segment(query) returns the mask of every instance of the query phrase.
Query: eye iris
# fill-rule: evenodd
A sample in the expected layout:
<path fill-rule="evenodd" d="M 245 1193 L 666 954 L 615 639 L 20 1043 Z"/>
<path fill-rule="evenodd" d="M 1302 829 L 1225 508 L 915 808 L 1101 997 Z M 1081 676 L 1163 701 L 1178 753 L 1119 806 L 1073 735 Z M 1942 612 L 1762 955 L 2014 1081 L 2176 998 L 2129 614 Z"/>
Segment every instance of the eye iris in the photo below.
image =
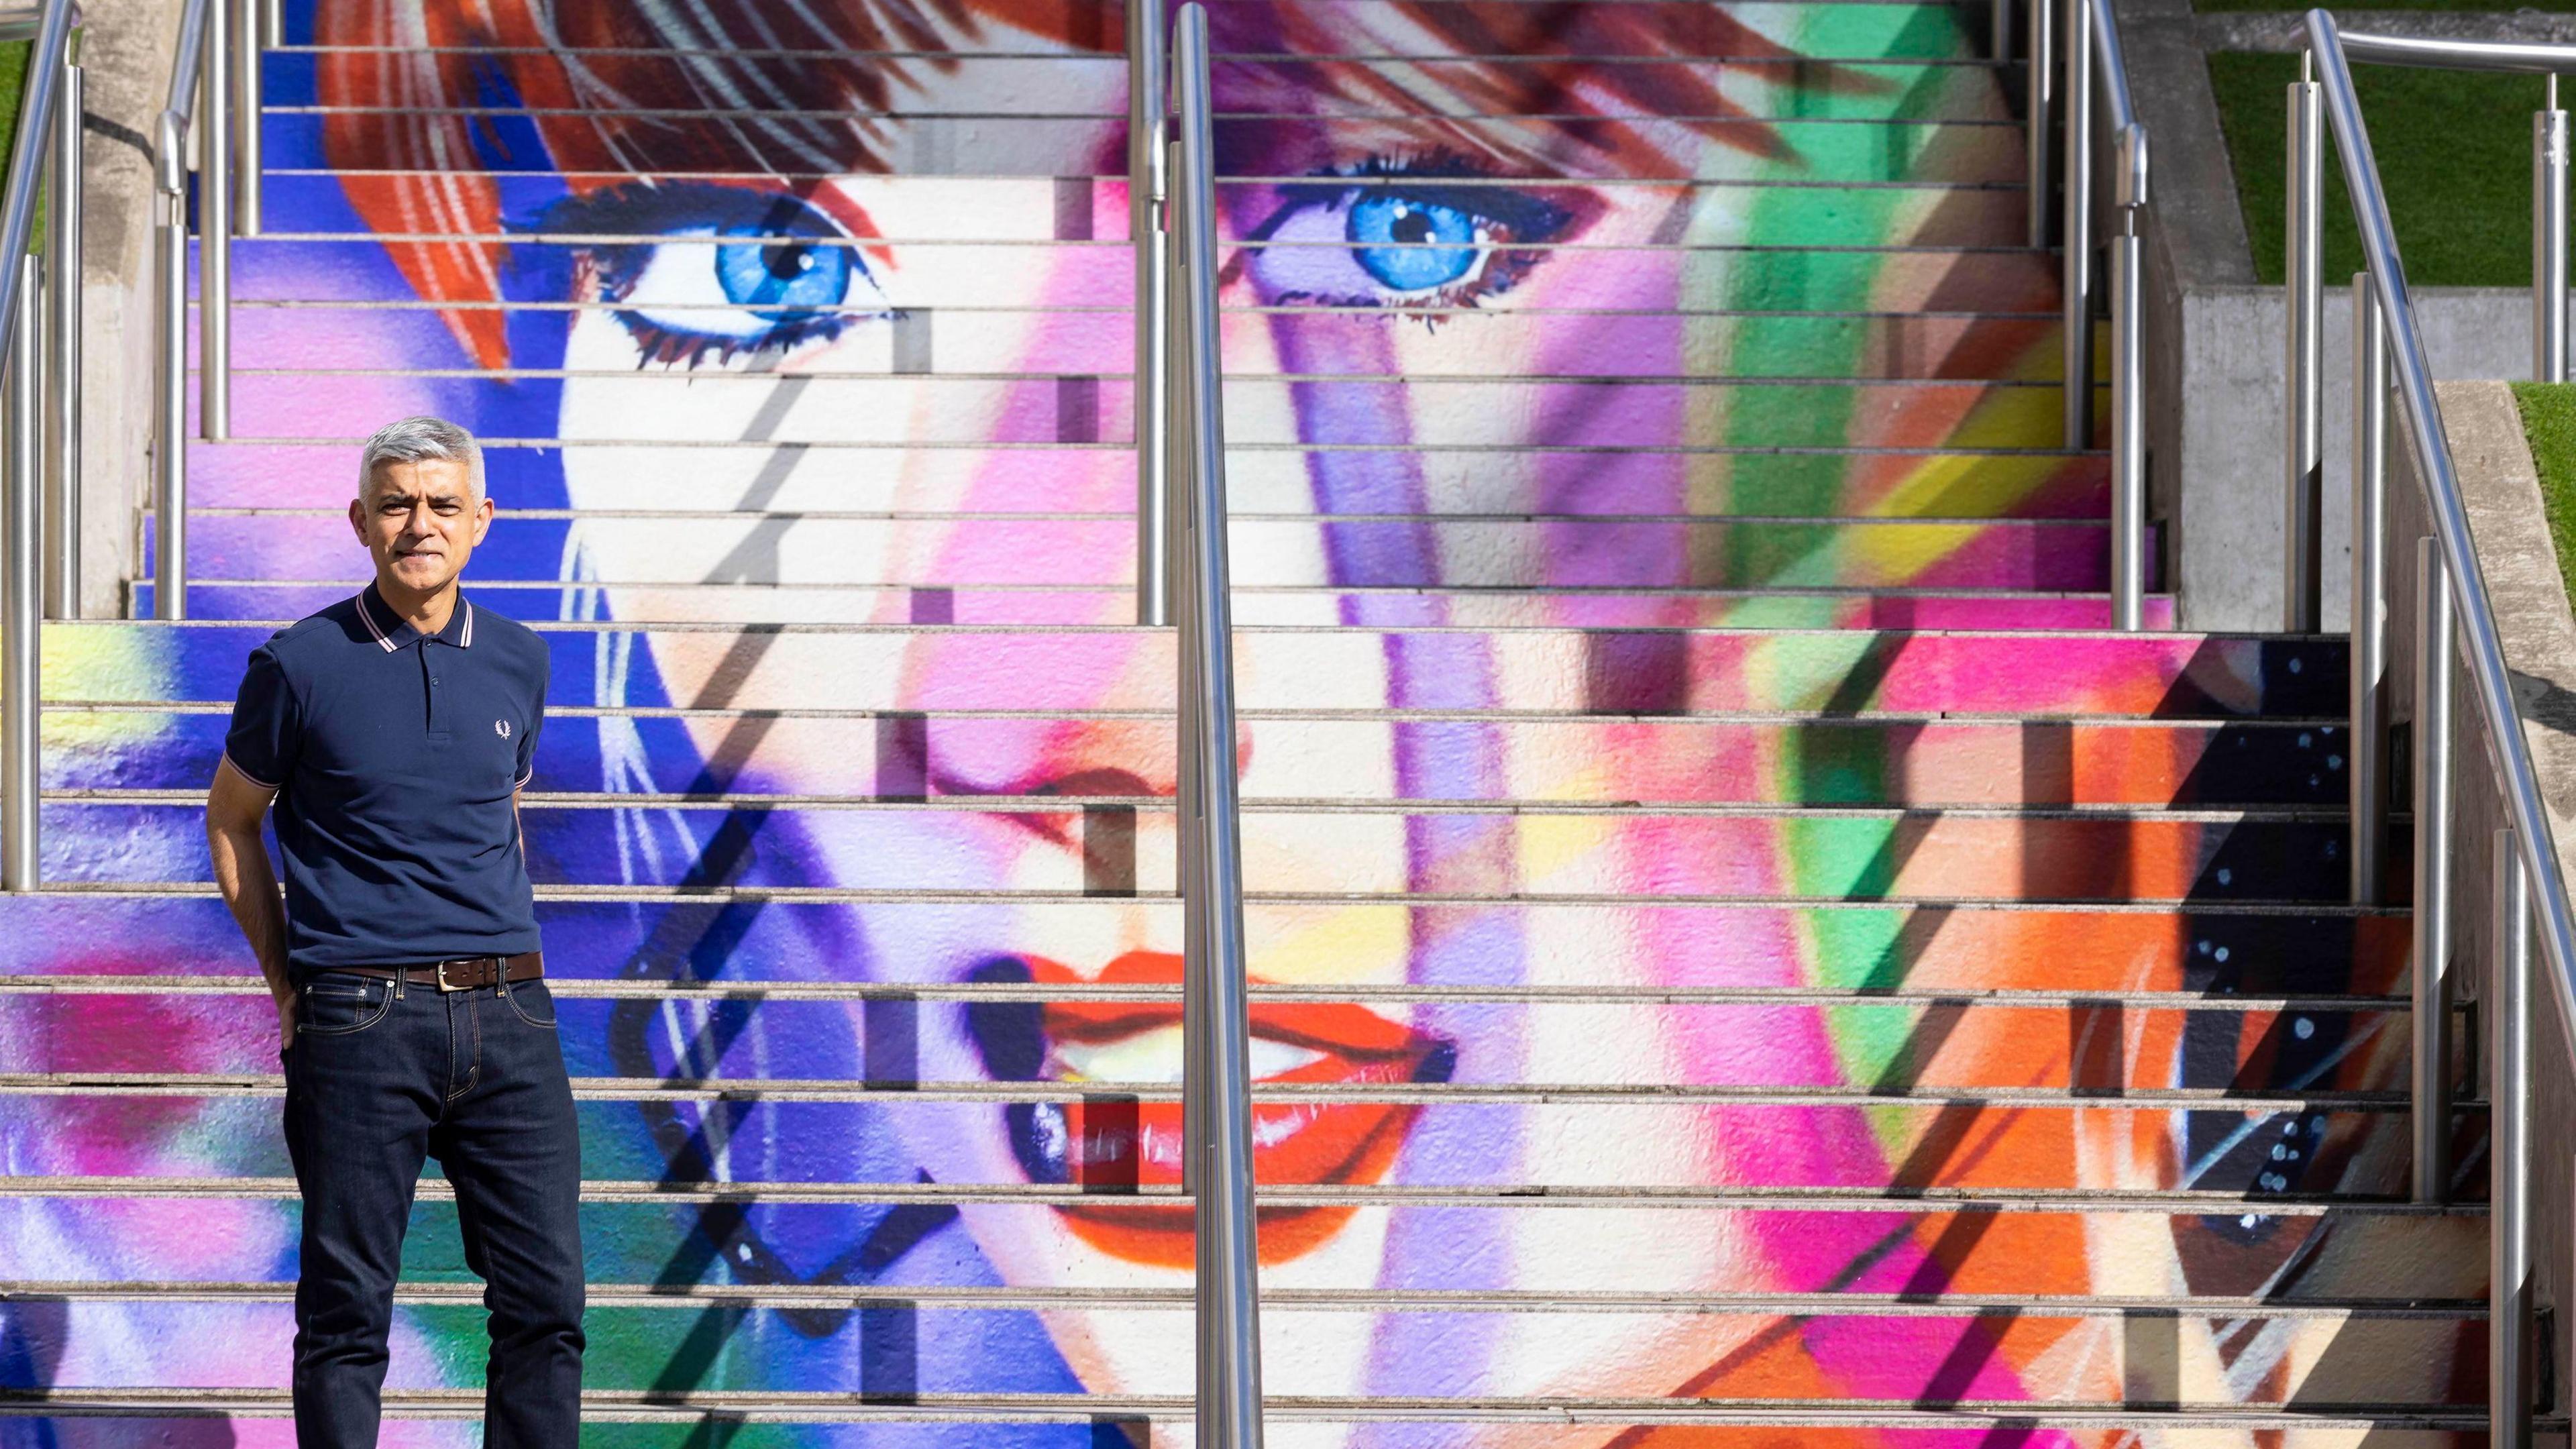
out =
<path fill-rule="evenodd" d="M 1399 196 L 1368 196 L 1351 205 L 1346 237 L 1357 246 L 1356 261 L 1380 284 L 1397 291 L 1421 291 L 1459 281 L 1474 268 L 1478 254 L 1476 220 L 1463 210 Z"/>
<path fill-rule="evenodd" d="M 748 243 L 721 245 L 716 249 L 715 272 L 726 299 L 769 319 L 792 320 L 840 305 L 847 297 L 852 264 L 846 249 L 821 245 L 808 240 L 784 240 L 747 229 L 733 229 L 727 235 L 759 238 Z"/>

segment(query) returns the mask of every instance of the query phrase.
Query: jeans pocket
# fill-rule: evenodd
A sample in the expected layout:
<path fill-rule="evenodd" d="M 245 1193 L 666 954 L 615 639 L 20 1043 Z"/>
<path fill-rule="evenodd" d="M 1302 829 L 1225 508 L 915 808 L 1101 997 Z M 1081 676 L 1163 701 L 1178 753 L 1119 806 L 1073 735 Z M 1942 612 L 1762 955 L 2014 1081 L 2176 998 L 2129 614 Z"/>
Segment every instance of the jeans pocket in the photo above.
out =
<path fill-rule="evenodd" d="M 513 983 L 506 988 L 505 997 L 514 1013 L 526 1024 L 552 1031 L 557 1025 L 557 1009 L 549 991 L 540 978 L 521 983 Z"/>
<path fill-rule="evenodd" d="M 296 1019 L 297 1035 L 331 1036 L 353 1034 L 376 1024 L 388 1012 L 393 996 L 391 981 L 343 973 L 323 973 L 302 984 L 299 991 Z"/>

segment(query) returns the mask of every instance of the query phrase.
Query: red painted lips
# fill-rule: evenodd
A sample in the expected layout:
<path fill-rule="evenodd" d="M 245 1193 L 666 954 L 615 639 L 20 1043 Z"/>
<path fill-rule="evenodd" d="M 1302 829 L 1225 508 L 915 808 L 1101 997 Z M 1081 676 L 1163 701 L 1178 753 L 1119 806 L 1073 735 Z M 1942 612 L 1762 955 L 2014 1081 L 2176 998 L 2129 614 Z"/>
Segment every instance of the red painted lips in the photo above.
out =
<path fill-rule="evenodd" d="M 1178 1083 L 1181 1068 L 1179 1002 L 1061 1001 L 1044 1004 L 980 1004 L 969 1011 L 969 1027 L 995 1079 L 1101 1084 L 1107 1090 L 1073 1103 L 1022 1103 L 1004 1109 L 1012 1148 L 1031 1182 L 1080 1185 L 1108 1196 L 1181 1181 L 1182 1112 L 1177 1102 L 1140 1102 L 1115 1088 Z M 1454 1046 L 1353 1004 L 1257 1004 L 1251 1009 L 1252 1069 L 1257 1083 L 1397 1084 L 1446 1081 L 1454 1068 Z M 1407 1103 L 1293 1101 L 1256 1103 L 1253 1122 L 1255 1177 L 1270 1184 L 1346 1184 L 1378 1181 L 1391 1165 L 1419 1108 Z M 1192 1210 L 1184 1205 L 1101 1202 L 1059 1209 L 1080 1237 L 1113 1256 L 1157 1266 L 1187 1266 L 1193 1259 Z M 1272 1208 L 1259 1212 L 1261 1257 L 1274 1263 L 1310 1251 L 1349 1218 L 1349 1208 Z M 1134 952 L 1112 961 L 1095 979 L 1105 985 L 1174 985 L 1181 979 L 1181 958 L 1173 954 Z M 985 967 L 977 977 L 1072 985 L 1085 979 L 1052 960 L 1023 957 Z"/>

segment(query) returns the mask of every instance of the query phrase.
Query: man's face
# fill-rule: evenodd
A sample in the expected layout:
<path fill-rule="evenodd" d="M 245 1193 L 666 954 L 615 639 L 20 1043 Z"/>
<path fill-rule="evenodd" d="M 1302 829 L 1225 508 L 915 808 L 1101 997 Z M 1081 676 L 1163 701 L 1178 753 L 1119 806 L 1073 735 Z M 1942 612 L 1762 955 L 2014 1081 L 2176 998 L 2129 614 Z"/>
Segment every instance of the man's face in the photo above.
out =
<path fill-rule="evenodd" d="M 380 464 L 351 505 L 350 517 L 359 538 L 370 551 L 380 583 L 416 594 L 433 594 L 457 578 L 488 529 L 494 510 L 489 498 L 474 496 L 468 465 L 450 459 Z"/>

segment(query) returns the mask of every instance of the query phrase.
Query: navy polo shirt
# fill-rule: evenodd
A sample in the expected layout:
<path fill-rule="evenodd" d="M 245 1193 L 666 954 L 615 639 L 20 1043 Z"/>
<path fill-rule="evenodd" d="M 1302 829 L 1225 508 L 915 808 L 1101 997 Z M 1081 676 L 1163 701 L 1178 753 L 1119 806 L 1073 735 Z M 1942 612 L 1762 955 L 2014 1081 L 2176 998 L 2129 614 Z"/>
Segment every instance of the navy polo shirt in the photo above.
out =
<path fill-rule="evenodd" d="M 540 941 L 514 807 L 514 793 L 528 781 L 543 717 L 550 662 L 543 641 L 524 626 L 460 601 L 440 633 L 423 637 L 369 589 L 281 631 L 251 654 L 224 748 L 232 767 L 257 784 L 277 789 L 273 824 L 283 860 L 290 968 L 299 975 L 336 966 L 413 964 L 535 951 Z"/>

